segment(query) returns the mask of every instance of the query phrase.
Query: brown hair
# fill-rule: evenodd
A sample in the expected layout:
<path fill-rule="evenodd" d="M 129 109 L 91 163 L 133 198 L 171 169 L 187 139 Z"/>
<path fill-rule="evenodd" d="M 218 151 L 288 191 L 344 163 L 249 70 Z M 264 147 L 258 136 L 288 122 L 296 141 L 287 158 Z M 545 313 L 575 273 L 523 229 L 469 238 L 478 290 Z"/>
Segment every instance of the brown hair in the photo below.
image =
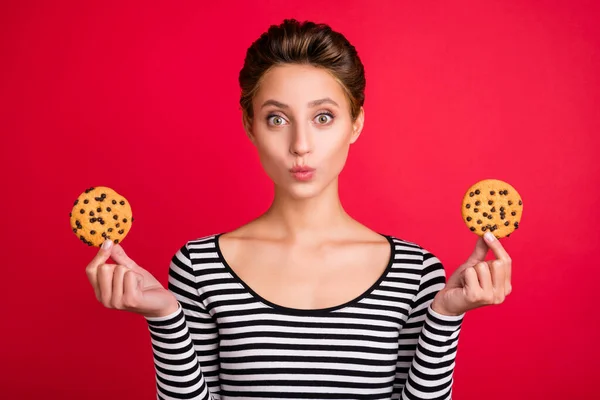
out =
<path fill-rule="evenodd" d="M 363 65 L 354 46 L 340 33 L 333 31 L 327 24 L 318 24 L 308 21 L 301 23 L 294 19 L 286 19 L 279 25 L 273 25 L 264 33 L 248 48 L 244 64 L 239 75 L 239 81 L 241 92 L 240 103 L 245 118 L 253 118 L 252 100 L 258 89 L 262 78 L 266 72 L 275 66 L 285 64 L 307 64 L 326 69 L 341 85 L 345 91 L 350 104 L 352 119 L 355 119 L 364 103 L 365 78 Z"/>

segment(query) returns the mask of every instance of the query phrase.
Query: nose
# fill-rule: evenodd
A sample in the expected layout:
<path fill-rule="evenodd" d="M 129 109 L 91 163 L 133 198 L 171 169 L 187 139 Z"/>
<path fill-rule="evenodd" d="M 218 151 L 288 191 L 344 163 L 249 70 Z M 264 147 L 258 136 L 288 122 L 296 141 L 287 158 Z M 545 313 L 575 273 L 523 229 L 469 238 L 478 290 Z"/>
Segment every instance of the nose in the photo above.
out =
<path fill-rule="evenodd" d="M 309 127 L 304 124 L 295 124 L 292 134 L 290 146 L 290 153 L 297 156 L 302 156 L 312 151 L 312 141 Z"/>

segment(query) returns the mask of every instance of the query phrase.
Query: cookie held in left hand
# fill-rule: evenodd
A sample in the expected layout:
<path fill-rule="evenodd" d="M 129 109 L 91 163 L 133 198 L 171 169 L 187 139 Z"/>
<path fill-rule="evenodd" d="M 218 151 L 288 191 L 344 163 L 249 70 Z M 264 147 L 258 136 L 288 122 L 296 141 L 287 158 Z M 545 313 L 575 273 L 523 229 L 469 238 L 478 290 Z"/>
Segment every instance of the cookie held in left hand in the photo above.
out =
<path fill-rule="evenodd" d="M 462 203 L 462 214 L 463 220 L 470 230 L 480 236 L 484 235 L 486 231 L 492 232 L 496 238 L 508 237 L 514 230 L 518 229 L 521 219 L 523 211 L 523 202 L 521 197 L 517 191 L 509 184 L 500 180 L 492 179 L 487 179 L 476 183 L 469 188 L 465 194 Z"/>
<path fill-rule="evenodd" d="M 131 207 L 128 201 L 122 196 L 109 187 L 92 187 L 85 190 L 74 202 L 73 208 L 70 214 L 70 224 L 73 232 L 85 245 L 99 247 L 106 239 L 110 239 L 116 244 L 121 242 L 127 235 L 131 228 L 133 220 Z"/>

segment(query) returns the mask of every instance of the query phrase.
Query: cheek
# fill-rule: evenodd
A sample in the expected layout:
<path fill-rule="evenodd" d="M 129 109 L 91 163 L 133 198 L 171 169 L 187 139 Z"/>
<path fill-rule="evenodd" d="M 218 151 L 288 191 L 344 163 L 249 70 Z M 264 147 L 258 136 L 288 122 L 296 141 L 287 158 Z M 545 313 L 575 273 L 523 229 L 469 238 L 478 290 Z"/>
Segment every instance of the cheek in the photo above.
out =
<path fill-rule="evenodd" d="M 259 142 L 257 145 L 257 149 L 260 162 L 266 172 L 273 180 L 277 180 L 277 176 L 282 174 L 287 166 L 286 161 L 286 157 L 287 153 L 283 147 L 279 146 L 272 142 L 264 143 Z"/>
<path fill-rule="evenodd" d="M 331 139 L 324 140 L 318 148 L 320 150 L 319 162 L 332 173 L 339 173 L 345 164 L 349 150 L 349 136 L 337 135 Z"/>

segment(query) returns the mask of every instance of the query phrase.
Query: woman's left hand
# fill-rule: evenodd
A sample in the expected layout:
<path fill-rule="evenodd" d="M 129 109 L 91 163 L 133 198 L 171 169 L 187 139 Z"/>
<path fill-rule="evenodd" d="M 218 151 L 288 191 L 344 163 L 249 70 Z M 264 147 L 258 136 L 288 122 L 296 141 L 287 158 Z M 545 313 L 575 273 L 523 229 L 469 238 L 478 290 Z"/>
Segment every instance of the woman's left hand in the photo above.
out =
<path fill-rule="evenodd" d="M 488 231 L 484 238 L 479 237 L 474 251 L 464 264 L 459 267 L 450 277 L 447 281 L 446 286 L 437 293 L 431 305 L 432 309 L 439 314 L 455 316 L 461 315 L 467 311 L 484 306 L 502 303 L 512 290 L 511 281 L 511 259 L 499 241 Z M 490 248 L 497 259 L 488 261 L 484 260 Z"/>

